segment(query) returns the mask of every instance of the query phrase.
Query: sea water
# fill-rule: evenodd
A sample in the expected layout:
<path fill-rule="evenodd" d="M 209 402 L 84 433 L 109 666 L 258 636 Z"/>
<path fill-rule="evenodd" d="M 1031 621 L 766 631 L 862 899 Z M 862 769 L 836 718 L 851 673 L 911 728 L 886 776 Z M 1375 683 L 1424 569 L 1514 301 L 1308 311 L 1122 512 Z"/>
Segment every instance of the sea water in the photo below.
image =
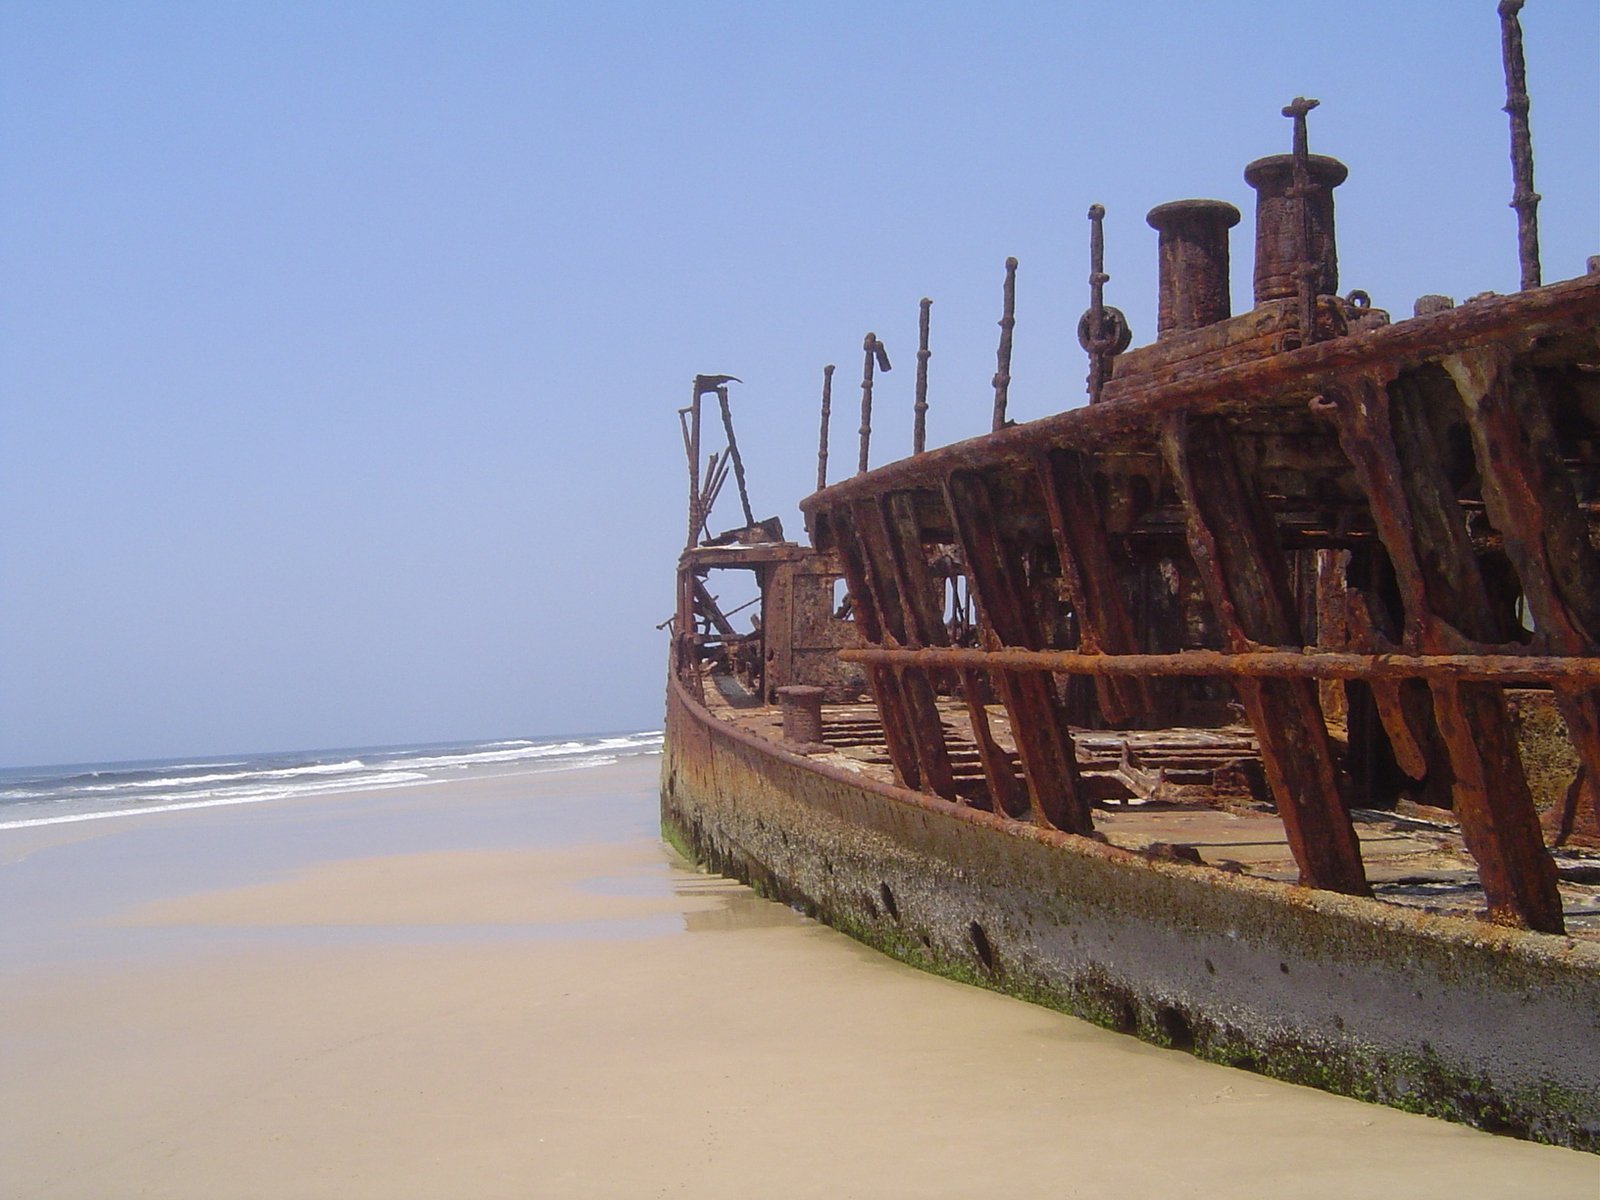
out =
<path fill-rule="evenodd" d="M 57 767 L 0 769 L 0 830 L 199 808 L 262 803 L 311 795 L 397 787 L 503 774 L 582 769 L 613 764 L 624 758 L 659 752 L 663 740 L 660 730 L 541 738 L 292 752 L 73 765 Z"/>

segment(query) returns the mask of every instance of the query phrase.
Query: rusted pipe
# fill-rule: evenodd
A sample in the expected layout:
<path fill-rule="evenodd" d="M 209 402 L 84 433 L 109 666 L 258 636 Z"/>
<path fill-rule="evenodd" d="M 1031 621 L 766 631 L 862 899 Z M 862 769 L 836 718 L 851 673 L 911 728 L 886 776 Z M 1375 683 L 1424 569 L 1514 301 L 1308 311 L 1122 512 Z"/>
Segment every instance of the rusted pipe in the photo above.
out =
<path fill-rule="evenodd" d="M 980 649 L 968 648 L 904 649 L 860 646 L 839 651 L 842 661 L 877 665 L 1047 671 L 1060 674 L 1091 675 L 1267 677 L 1362 680 L 1412 678 L 1529 683 L 1569 682 L 1600 685 L 1600 657 L 1565 656 L 1360 654 L 1339 652 L 1261 651 L 1229 652 L 1190 650 L 1169 654 L 1088 654 L 1067 650 Z"/>
<path fill-rule="evenodd" d="M 1090 404 L 1098 403 L 1109 376 L 1111 359 L 1126 350 L 1131 341 L 1131 331 L 1124 316 L 1119 310 L 1104 303 L 1104 285 L 1110 278 L 1104 269 L 1104 246 L 1103 223 L 1105 208 L 1099 204 L 1092 204 L 1086 214 L 1091 224 L 1090 243 L 1090 306 L 1080 318 L 1077 331 L 1079 343 L 1089 353 L 1090 367 L 1087 382 Z"/>
<path fill-rule="evenodd" d="M 690 431 L 690 415 L 693 411 L 692 405 L 678 410 L 681 431 L 688 464 L 689 486 L 687 510 L 689 525 L 686 549 L 693 548 L 697 543 L 702 520 L 699 509 L 700 491 L 700 481 L 695 440 Z"/>

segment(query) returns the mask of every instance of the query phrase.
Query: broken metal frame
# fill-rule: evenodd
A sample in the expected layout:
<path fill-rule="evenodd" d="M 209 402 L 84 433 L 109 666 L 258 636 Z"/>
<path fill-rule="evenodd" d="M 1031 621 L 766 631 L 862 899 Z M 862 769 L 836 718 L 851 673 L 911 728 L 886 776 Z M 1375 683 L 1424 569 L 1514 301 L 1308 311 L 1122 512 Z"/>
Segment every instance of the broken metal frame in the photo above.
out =
<path fill-rule="evenodd" d="M 1393 698 L 1399 685 L 1421 687 L 1422 706 L 1388 703 L 1366 739 L 1442 746 L 1456 810 L 1495 921 L 1554 932 L 1563 927 L 1555 879 L 1511 732 L 1503 687 L 1514 682 L 1553 688 L 1588 778 L 1600 778 L 1600 569 L 1593 547 L 1600 462 L 1558 437 L 1556 405 L 1571 409 L 1577 359 L 1600 358 L 1600 277 L 1590 276 L 1158 385 L 1132 377 L 1112 380 L 1104 403 L 918 455 L 826 489 L 802 502 L 819 544 L 839 549 L 859 608 L 864 646 L 843 653 L 873 677 L 891 760 L 907 785 L 948 795 L 924 782 L 947 736 L 925 696 L 929 680 L 966 696 L 980 749 L 987 738 L 982 695 L 998 697 L 1017 740 L 1020 788 L 1005 754 L 982 755 L 989 795 L 977 802 L 1002 814 L 1080 833 L 1093 828 L 1081 789 L 1060 679 L 1079 674 L 1136 688 L 1121 698 L 1101 685 L 1098 722 L 1127 720 L 1164 679 L 1226 680 L 1244 702 L 1305 885 L 1356 893 L 1369 891 L 1348 813 L 1350 761 L 1329 738 L 1316 681 L 1350 680 Z M 1183 646 L 1184 630 L 1166 630 L 1171 645 L 1144 654 L 1128 618 L 1129 578 L 1160 560 L 1180 564 L 1206 595 L 1208 629 L 1222 648 Z M 1347 549 L 1392 569 L 1396 595 L 1351 578 L 1318 603 L 1355 612 L 1342 644 L 1317 645 L 1287 584 L 1298 554 Z M 980 648 L 949 647 L 929 623 L 932 553 L 956 544 L 984 625 Z M 1491 584 L 1484 572 L 1505 558 L 1539 631 L 1524 645 L 1493 615 L 1506 609 L 1504 579 Z M 1048 590 L 1076 615 L 1076 644 L 1064 644 L 1039 607 Z M 1143 509 L 1130 517 L 1128 495 L 1143 489 Z"/>
<path fill-rule="evenodd" d="M 1558 827 L 1568 829 L 1576 803 L 1600 812 L 1600 436 L 1574 439 L 1572 413 L 1600 389 L 1574 377 L 1600 368 L 1600 275 L 1541 289 L 1518 0 L 1499 3 L 1523 292 L 1386 328 L 1359 293 L 1337 297 L 1330 194 L 1345 168 L 1324 158 L 1313 180 L 1303 97 L 1282 110 L 1294 123 L 1289 220 L 1257 224 L 1257 335 L 1219 320 L 1111 366 L 1128 341 L 1125 322 L 1103 303 L 1102 208 L 1091 208 L 1091 305 L 1078 330 L 1091 359 L 1091 406 L 1016 428 L 1007 419 L 1016 260 L 1007 259 L 991 436 L 925 453 L 928 300 L 921 302 L 913 458 L 868 473 L 873 373 L 890 365 L 875 334 L 865 336 L 858 476 L 825 487 L 830 368 L 825 373 L 817 493 L 802 503 L 819 551 L 837 553 L 864 645 L 838 657 L 865 666 L 895 775 L 905 786 L 1069 833 L 1094 831 L 1074 747 L 1074 720 L 1116 725 L 1172 716 L 1187 700 L 1162 680 L 1222 681 L 1243 704 L 1303 885 L 1361 895 L 1370 893 L 1349 811 L 1357 758 L 1384 755 L 1403 774 L 1449 794 L 1495 922 L 1555 933 L 1564 928 L 1556 878 L 1518 752 L 1504 686 L 1528 682 L 1551 690 L 1579 762 Z M 699 377 L 682 421 L 690 471 L 690 549 L 732 461 L 749 527 L 754 527 L 722 377 Z M 958 797 L 938 695 L 963 695 L 984 773 L 985 795 Z M 980 620 L 980 647 L 954 647 L 941 617 L 944 562 L 954 545 Z M 718 392 L 729 450 L 698 477 L 700 396 Z M 694 642 L 693 617 L 716 606 L 680 568 L 679 633 Z M 1128 611 L 1156 573 L 1175 597 L 1155 623 Z M 987 696 L 1007 710 L 1021 779 L 989 730 Z M 1320 686 L 1336 680 L 1364 688 L 1371 719 L 1359 724 L 1356 693 L 1337 703 Z M 1275 289 L 1263 291 L 1263 264 L 1293 268 L 1292 301 Z M 1094 678 L 1093 705 L 1062 685 L 1075 675 Z M 1293 305 L 1297 333 L 1284 339 L 1274 306 Z M 1341 752 L 1329 726 L 1348 711 L 1352 720 Z M 1513 607 L 1534 618 L 1526 637 L 1514 626 Z"/>

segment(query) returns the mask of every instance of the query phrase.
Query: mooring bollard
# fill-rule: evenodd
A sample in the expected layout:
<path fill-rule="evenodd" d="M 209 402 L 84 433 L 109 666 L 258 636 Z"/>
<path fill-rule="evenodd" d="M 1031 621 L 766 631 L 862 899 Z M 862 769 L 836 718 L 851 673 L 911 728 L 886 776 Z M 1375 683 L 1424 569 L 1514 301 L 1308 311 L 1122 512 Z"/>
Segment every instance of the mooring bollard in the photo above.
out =
<path fill-rule="evenodd" d="M 826 748 L 822 743 L 821 709 L 824 695 L 823 687 L 806 685 L 793 685 L 777 688 L 781 711 L 783 740 L 809 753 Z"/>

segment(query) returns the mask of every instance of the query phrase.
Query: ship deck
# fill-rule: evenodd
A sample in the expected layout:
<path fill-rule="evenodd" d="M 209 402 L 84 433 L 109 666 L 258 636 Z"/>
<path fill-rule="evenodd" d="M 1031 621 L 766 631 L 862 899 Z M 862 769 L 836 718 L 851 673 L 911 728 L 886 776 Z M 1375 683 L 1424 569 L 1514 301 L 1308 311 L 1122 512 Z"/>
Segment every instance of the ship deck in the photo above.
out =
<path fill-rule="evenodd" d="M 1080 776 L 1094 800 L 1095 833 L 1110 844 L 1128 851 L 1293 884 L 1299 875 L 1282 823 L 1272 806 L 1254 795 L 1249 780 L 1259 769 L 1259 753 L 1250 726 L 1242 723 L 1225 727 L 1134 731 L 1073 729 Z M 1393 811 L 1355 807 L 1351 815 L 1375 899 L 1428 913 L 1485 919 L 1487 902 L 1458 824 L 1448 811 L 1403 803 Z M 809 755 L 815 761 L 883 783 L 896 783 L 876 706 L 865 703 L 823 705 L 821 746 Z M 1578 850 L 1555 850 L 1567 936 L 1600 944 L 1600 854 Z M 705 688 L 706 706 L 713 716 L 775 745 L 784 745 L 781 709 L 754 703 L 735 686 Z M 983 775 L 966 705 L 942 698 L 938 707 L 965 804 L 982 797 Z M 1009 757 L 1016 759 L 1015 739 L 1003 706 L 987 707 L 991 733 Z"/>

